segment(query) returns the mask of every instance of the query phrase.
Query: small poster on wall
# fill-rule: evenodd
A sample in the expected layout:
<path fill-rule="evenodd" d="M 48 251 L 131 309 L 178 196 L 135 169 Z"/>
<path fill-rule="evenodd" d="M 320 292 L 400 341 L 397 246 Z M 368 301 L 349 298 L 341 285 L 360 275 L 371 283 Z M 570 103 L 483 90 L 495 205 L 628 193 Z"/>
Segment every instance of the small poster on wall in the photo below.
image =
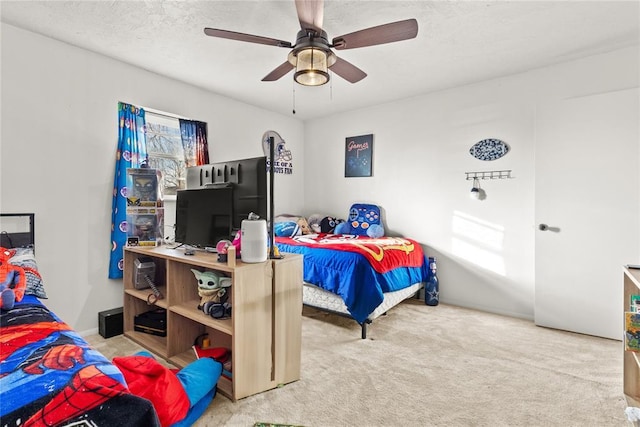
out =
<path fill-rule="evenodd" d="M 364 135 L 346 138 L 345 147 L 345 177 L 372 177 L 372 161 L 373 139 L 373 134 L 367 134 L 369 135 Z"/>
<path fill-rule="evenodd" d="M 262 143 L 264 155 L 267 157 L 267 171 L 269 171 L 271 167 L 270 162 L 270 138 L 274 137 L 274 173 L 290 175 L 293 173 L 293 164 L 291 151 L 286 149 L 284 140 L 278 133 L 272 130 L 267 130 L 262 137 Z"/>

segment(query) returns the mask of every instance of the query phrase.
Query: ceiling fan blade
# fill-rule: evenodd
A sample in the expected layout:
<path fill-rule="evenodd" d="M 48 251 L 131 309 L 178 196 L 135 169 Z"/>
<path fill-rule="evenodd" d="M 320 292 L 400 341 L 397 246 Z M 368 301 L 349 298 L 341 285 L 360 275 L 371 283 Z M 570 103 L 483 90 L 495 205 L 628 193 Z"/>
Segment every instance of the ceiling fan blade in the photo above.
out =
<path fill-rule="evenodd" d="M 290 48 L 293 46 L 290 42 L 271 38 L 253 35 L 225 30 L 209 28 L 205 28 L 204 33 L 209 36 L 247 42 Z"/>
<path fill-rule="evenodd" d="M 365 78 L 367 75 L 366 73 L 354 65 L 343 59 L 336 57 L 336 62 L 330 67 L 330 70 L 351 83 L 355 83 Z"/>
<path fill-rule="evenodd" d="M 418 30 L 418 25 L 416 19 L 410 19 L 399 21 L 369 28 L 333 38 L 332 44 L 334 48 L 340 50 L 357 48 L 394 42 L 414 38 L 416 37 Z"/>
<path fill-rule="evenodd" d="M 302 29 L 312 29 L 320 33 L 322 32 L 324 4 L 324 0 L 295 0 L 296 8 L 300 24 Z"/>
<path fill-rule="evenodd" d="M 292 64 L 287 61 L 285 62 L 272 71 L 266 76 L 261 81 L 274 81 L 279 79 L 285 75 L 294 68 Z"/>

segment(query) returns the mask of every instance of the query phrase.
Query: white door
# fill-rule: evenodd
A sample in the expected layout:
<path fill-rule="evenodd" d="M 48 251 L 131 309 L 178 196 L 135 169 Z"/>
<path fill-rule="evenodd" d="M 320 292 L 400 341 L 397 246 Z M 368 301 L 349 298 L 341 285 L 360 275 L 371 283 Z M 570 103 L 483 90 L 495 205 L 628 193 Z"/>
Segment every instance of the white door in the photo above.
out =
<path fill-rule="evenodd" d="M 540 106 L 536 114 L 535 201 L 536 205 L 535 296 L 535 321 L 537 325 L 609 338 L 622 339 L 622 264 L 640 263 L 639 240 L 640 207 L 639 150 L 639 93 L 638 88 L 563 100 L 555 103 Z"/>

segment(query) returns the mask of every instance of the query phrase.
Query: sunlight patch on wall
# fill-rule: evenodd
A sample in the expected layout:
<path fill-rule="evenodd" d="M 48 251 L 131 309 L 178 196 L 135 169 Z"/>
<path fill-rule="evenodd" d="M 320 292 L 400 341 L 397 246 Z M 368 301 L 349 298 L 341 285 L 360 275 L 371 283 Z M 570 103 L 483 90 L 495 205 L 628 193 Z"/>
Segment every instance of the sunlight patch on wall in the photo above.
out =
<path fill-rule="evenodd" d="M 504 227 L 472 216 L 459 211 L 454 211 L 452 221 L 452 230 L 453 234 L 452 243 L 452 250 L 453 254 L 474 264 L 482 268 L 506 277 L 506 269 L 504 259 L 502 255 L 504 236 Z"/>

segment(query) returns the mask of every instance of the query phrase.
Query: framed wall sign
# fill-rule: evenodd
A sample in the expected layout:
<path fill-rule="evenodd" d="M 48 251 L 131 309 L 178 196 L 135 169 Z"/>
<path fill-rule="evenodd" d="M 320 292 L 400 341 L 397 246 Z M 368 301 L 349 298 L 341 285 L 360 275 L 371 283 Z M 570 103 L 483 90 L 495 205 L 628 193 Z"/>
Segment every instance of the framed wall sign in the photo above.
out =
<path fill-rule="evenodd" d="M 356 136 L 346 138 L 345 145 L 345 177 L 372 177 L 372 161 L 373 139 L 373 134 L 369 134 L 367 135 Z"/>

